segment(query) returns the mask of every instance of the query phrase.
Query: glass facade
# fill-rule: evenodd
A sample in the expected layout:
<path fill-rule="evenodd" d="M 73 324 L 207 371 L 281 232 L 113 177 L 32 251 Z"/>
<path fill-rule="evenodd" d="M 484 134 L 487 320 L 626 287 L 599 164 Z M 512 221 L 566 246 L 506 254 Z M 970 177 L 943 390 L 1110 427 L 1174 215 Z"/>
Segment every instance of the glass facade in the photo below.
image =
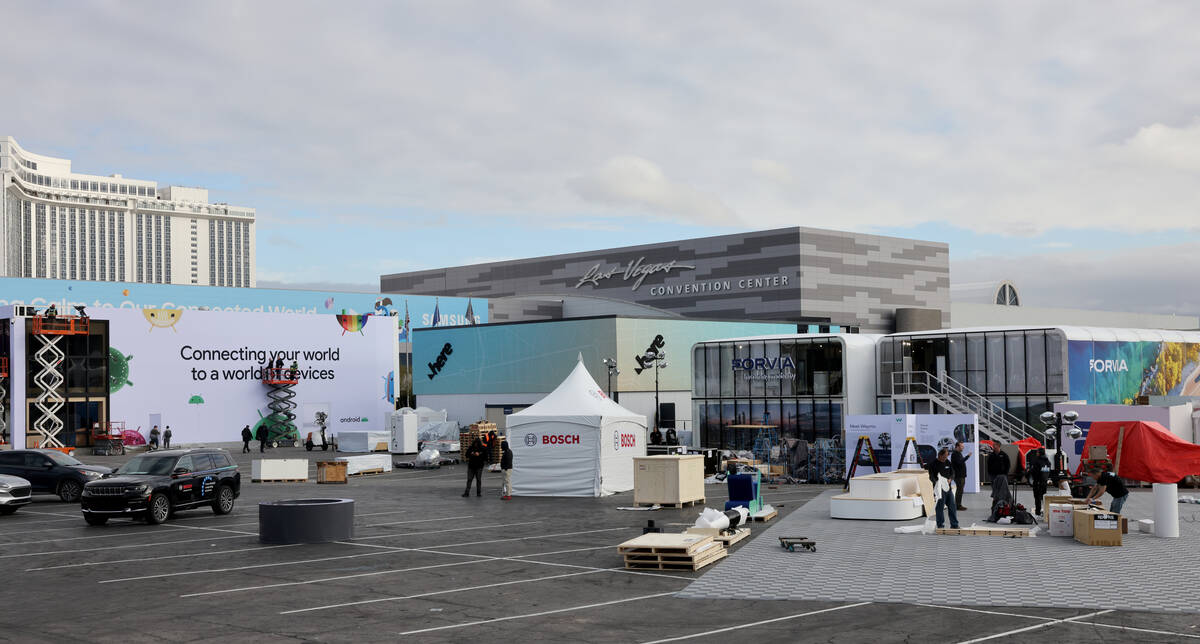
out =
<path fill-rule="evenodd" d="M 949 378 L 986 397 L 996 405 L 1036 428 L 1042 427 L 1037 417 L 1055 403 L 1068 400 L 1067 377 L 1067 344 L 1062 331 L 1054 329 L 1023 329 L 1009 331 L 908 335 L 892 335 L 881 340 L 878 346 L 879 378 L 877 382 L 878 407 L 879 413 L 932 412 L 928 409 L 906 409 L 903 401 L 897 401 L 897 409 L 892 409 L 890 398 L 893 372 L 922 371 Z"/>
<path fill-rule="evenodd" d="M 837 338 L 783 338 L 755 341 L 698 343 L 693 349 L 693 415 L 702 446 L 729 449 L 748 449 L 753 443 L 755 430 L 737 430 L 734 425 L 778 425 L 781 438 L 802 439 L 810 442 L 820 438 L 840 438 L 845 405 L 843 345 Z"/>

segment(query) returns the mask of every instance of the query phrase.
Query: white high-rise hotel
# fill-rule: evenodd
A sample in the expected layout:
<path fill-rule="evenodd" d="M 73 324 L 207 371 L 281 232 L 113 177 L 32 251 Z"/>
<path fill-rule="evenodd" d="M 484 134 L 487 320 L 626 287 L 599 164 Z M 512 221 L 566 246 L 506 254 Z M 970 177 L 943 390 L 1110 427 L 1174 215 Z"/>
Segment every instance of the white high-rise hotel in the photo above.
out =
<path fill-rule="evenodd" d="M 207 189 L 171 186 L 160 188 L 152 181 L 128 179 L 120 175 L 100 176 L 72 173 L 70 160 L 28 153 L 11 136 L 0 138 L 0 259 L 0 276 L 244 287 L 255 287 L 255 209 L 210 203 Z"/>

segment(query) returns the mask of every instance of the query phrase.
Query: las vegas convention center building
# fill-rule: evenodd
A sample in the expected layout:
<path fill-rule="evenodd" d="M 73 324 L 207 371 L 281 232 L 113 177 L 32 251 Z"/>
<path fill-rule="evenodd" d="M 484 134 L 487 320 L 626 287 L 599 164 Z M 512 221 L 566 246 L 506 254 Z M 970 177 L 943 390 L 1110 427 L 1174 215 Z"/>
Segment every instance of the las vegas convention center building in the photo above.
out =
<path fill-rule="evenodd" d="M 918 373 L 955 381 L 1022 421 L 1037 426 L 1037 416 L 1058 401 L 1128 404 L 1143 395 L 1200 396 L 1200 339 L 1195 318 L 1020 307 L 1014 284 L 998 281 L 981 302 L 963 302 L 960 316 L 972 326 L 954 329 L 948 246 L 943 243 L 791 226 L 773 230 L 380 276 L 382 292 L 487 299 L 489 325 L 428 328 L 413 333 L 414 392 L 420 405 L 443 409 L 462 423 L 486 417 L 503 425 L 503 416 L 535 402 L 565 377 L 581 354 L 591 374 L 625 406 L 680 432 L 686 443 L 719 447 L 731 439 L 726 426 L 762 422 L 778 425 L 783 437 L 813 439 L 840 436 L 847 414 L 947 412 L 931 401 L 894 396 L 895 374 Z M 667 366 L 648 367 L 644 354 L 654 347 L 668 355 Z M 1160 330 L 1104 328 L 1087 324 L 1091 321 L 1151 326 Z M 1006 326 L 985 326 L 988 319 L 1003 319 Z M 615 361 L 611 382 L 605 360 Z"/>

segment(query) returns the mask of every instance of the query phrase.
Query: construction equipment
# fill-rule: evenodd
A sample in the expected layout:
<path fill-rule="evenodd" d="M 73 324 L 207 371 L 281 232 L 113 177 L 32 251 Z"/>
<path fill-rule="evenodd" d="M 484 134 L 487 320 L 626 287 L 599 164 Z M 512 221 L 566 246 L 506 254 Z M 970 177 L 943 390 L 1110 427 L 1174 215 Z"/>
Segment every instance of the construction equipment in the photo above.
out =
<path fill-rule="evenodd" d="M 267 406 L 273 412 L 263 420 L 268 432 L 267 441 L 274 447 L 278 447 L 282 443 L 291 443 L 293 447 L 300 447 L 299 433 L 295 424 L 296 416 L 294 411 L 297 406 L 293 400 L 296 394 L 292 387 L 298 384 L 298 375 L 294 369 L 265 367 L 262 374 L 262 383 L 270 388 L 267 395 L 270 400 Z"/>
<path fill-rule="evenodd" d="M 103 424 L 97 422 L 93 424 L 92 433 L 92 447 L 94 455 L 125 455 L 124 441 L 125 425 L 123 421 L 116 421 Z"/>
<path fill-rule="evenodd" d="M 90 326 L 88 317 L 59 316 L 50 312 L 33 318 L 32 333 L 37 342 L 38 347 L 34 354 L 34 359 L 39 369 L 32 379 L 37 391 L 34 404 L 37 414 L 32 424 L 38 447 L 56 449 L 69 453 L 74 449 L 65 445 L 60 438 L 64 425 L 61 412 L 66 403 L 63 389 L 65 379 L 61 368 L 66 355 L 61 346 L 63 336 L 88 335 Z"/>

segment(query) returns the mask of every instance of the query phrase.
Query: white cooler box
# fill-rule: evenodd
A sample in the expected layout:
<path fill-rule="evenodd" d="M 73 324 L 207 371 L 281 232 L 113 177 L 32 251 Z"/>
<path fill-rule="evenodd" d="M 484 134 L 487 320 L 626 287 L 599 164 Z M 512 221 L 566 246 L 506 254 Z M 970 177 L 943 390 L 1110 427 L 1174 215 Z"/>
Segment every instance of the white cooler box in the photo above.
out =
<path fill-rule="evenodd" d="M 392 457 L 390 453 L 374 454 L 351 456 L 337 457 L 336 460 L 347 463 L 347 475 L 352 475 L 377 470 L 384 472 L 388 472 L 392 471 Z"/>
<path fill-rule="evenodd" d="M 391 432 L 385 431 L 340 431 L 337 435 L 337 447 L 339 452 L 363 452 L 388 451 L 391 440 Z"/>

